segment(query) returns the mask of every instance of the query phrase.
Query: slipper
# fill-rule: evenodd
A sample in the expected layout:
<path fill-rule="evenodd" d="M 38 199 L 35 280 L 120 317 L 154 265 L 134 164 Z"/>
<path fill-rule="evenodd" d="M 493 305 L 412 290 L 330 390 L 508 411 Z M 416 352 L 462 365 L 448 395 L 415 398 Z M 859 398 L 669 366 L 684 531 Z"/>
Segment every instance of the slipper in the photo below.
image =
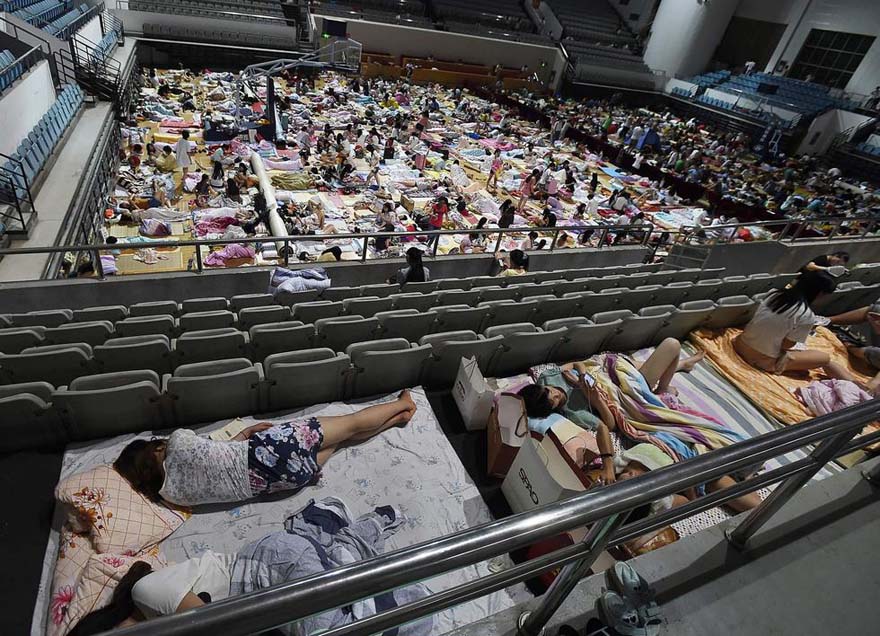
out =
<path fill-rule="evenodd" d="M 600 597 L 597 605 L 601 619 L 617 633 L 623 636 L 648 636 L 638 611 L 633 604 L 613 591 L 607 591 Z"/>
<path fill-rule="evenodd" d="M 658 629 L 662 623 L 661 616 L 661 611 L 655 600 L 655 592 L 648 582 L 630 565 L 624 562 L 619 562 L 607 573 L 611 587 L 628 600 L 638 609 L 643 625 L 652 629 Z"/>

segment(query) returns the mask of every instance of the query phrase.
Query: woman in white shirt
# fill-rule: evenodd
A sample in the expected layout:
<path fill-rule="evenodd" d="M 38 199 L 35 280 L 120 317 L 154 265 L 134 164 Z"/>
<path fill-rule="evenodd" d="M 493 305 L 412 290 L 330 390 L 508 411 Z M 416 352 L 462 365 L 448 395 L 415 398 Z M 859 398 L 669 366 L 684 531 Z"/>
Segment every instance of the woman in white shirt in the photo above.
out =
<path fill-rule="evenodd" d="M 776 374 L 821 368 L 830 376 L 837 379 L 854 380 L 853 376 L 843 367 L 831 361 L 829 354 L 821 351 L 795 347 L 804 343 L 815 327 L 828 324 L 829 320 L 814 313 L 811 306 L 819 298 L 834 291 L 836 284 L 834 278 L 825 272 L 806 272 L 800 276 L 795 284 L 788 288 L 772 292 L 760 305 L 755 315 L 733 342 L 734 350 L 749 364 L 761 370 Z"/>

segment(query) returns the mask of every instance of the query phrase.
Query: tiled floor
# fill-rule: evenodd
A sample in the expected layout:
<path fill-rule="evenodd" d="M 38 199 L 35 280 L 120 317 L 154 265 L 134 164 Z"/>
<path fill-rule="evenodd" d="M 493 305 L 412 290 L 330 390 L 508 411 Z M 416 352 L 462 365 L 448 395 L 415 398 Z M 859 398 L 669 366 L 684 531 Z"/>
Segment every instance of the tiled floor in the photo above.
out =
<path fill-rule="evenodd" d="M 112 107 L 110 103 L 102 102 L 94 106 L 86 107 L 75 124 L 71 134 L 63 144 L 60 153 L 36 196 L 34 204 L 38 214 L 38 219 L 27 241 L 13 241 L 11 248 L 41 247 L 54 245 L 63 221 L 82 175 L 83 168 L 86 164 L 94 147 L 98 131 L 105 120 L 110 114 Z M 44 254 L 7 256 L 0 263 L 0 282 L 39 279 L 48 260 L 48 255 Z"/>

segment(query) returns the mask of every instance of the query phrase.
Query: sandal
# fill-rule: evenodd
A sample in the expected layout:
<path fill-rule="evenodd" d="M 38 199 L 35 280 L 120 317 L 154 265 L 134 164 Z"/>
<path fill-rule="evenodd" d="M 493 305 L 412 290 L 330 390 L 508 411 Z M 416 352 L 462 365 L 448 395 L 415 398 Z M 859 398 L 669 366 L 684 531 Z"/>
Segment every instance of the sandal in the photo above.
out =
<path fill-rule="evenodd" d="M 650 634 L 655 632 L 663 622 L 660 617 L 661 611 L 655 600 L 655 592 L 648 582 L 630 565 L 625 562 L 617 562 L 608 573 L 610 585 L 637 608 L 643 624 Z"/>
<path fill-rule="evenodd" d="M 642 620 L 636 607 L 626 599 L 612 591 L 606 591 L 599 599 L 597 606 L 601 619 L 617 633 L 623 636 L 649 636 L 642 624 Z"/>

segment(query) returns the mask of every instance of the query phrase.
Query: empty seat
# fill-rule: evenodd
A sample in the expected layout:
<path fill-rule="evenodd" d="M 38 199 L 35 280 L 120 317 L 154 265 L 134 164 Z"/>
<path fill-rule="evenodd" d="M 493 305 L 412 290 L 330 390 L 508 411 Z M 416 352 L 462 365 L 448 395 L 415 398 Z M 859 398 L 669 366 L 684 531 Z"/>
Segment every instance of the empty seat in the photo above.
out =
<path fill-rule="evenodd" d="M 559 342 L 551 354 L 554 361 L 560 362 L 567 361 L 582 360 L 602 351 L 604 342 L 614 333 L 622 321 L 613 321 L 597 324 L 584 317 L 574 317 L 566 319 L 550 321 L 544 325 L 545 330 L 551 331 L 563 328 L 565 329 Z"/>
<path fill-rule="evenodd" d="M 173 375 L 165 375 L 163 389 L 170 401 L 170 409 L 174 424 L 183 426 L 249 415 L 260 411 L 260 385 L 263 378 L 261 366 L 252 364 L 246 357 L 182 365 L 176 368 Z"/>
<path fill-rule="evenodd" d="M 435 306 L 438 298 L 436 293 L 425 294 L 416 292 L 395 294 L 390 296 L 393 302 L 392 306 L 394 310 L 405 309 L 414 309 L 418 311 L 426 311 Z"/>
<path fill-rule="evenodd" d="M 471 289 L 476 289 L 485 287 L 496 286 L 498 283 L 498 279 L 493 276 L 479 276 L 471 278 Z"/>
<path fill-rule="evenodd" d="M 463 358 L 474 358 L 483 373 L 487 374 L 489 370 L 489 363 L 501 346 L 504 336 L 500 335 L 490 338 L 479 336 L 473 331 L 461 330 L 427 335 L 418 340 L 420 345 L 428 345 L 432 347 L 430 357 L 425 365 L 424 384 L 431 388 L 448 388 L 454 384 Z"/>
<path fill-rule="evenodd" d="M 88 344 L 75 344 L 52 345 L 27 348 L 18 354 L 8 355 L 0 355 L 0 380 L 6 384 L 44 381 L 56 386 L 66 385 L 74 378 L 92 373 L 92 349 Z"/>
<path fill-rule="evenodd" d="M 478 308 L 485 308 L 488 312 L 483 321 L 482 326 L 483 332 L 487 327 L 503 324 L 510 324 L 511 313 L 517 306 L 517 302 L 513 300 L 498 300 L 479 303 Z M 534 307 L 530 306 L 524 310 L 520 310 L 520 315 L 524 314 L 529 317 Z"/>
<path fill-rule="evenodd" d="M 586 291 L 586 281 L 583 279 L 578 279 L 571 281 L 562 281 L 554 283 L 554 290 L 556 294 L 561 297 L 566 294 Z"/>
<path fill-rule="evenodd" d="M 698 300 L 683 303 L 677 308 L 670 306 L 650 307 L 657 313 L 671 313 L 665 322 L 655 334 L 653 339 L 654 343 L 658 343 L 668 336 L 680 340 L 684 340 L 690 332 L 704 325 L 715 309 L 715 303 L 710 300 Z"/>
<path fill-rule="evenodd" d="M 502 377 L 525 371 L 530 367 L 547 362 L 551 353 L 558 345 L 564 334 L 564 329 L 546 332 L 530 323 L 518 323 L 501 325 L 485 329 L 485 335 L 488 340 L 499 335 L 503 337 L 500 348 L 489 364 L 489 375 Z"/>
<path fill-rule="evenodd" d="M 244 308 L 239 311 L 238 316 L 238 325 L 241 330 L 245 331 L 249 331 L 253 326 L 287 321 L 291 318 L 291 311 L 289 307 L 277 305 L 271 305 L 269 306 L 260 306 Z"/>
<path fill-rule="evenodd" d="M 590 291 L 598 292 L 605 289 L 609 289 L 621 286 L 626 278 L 624 275 L 610 275 L 585 281 L 585 290 Z"/>
<path fill-rule="evenodd" d="M 362 297 L 349 299 L 343 301 L 343 313 L 350 315 L 359 315 L 365 317 L 372 317 L 377 313 L 391 310 L 393 305 L 393 299 L 386 297 L 382 298 L 375 296 L 373 297 Z"/>
<path fill-rule="evenodd" d="M 103 438 L 161 428 L 165 427 L 162 412 L 159 374 L 149 370 L 133 370 L 80 377 L 72 381 L 68 387 L 55 392 L 52 399 L 62 418 L 69 428 L 73 439 L 84 440 Z"/>
<path fill-rule="evenodd" d="M 59 326 L 73 320 L 73 312 L 68 309 L 60 309 L 58 310 L 48 310 L 14 314 L 7 314 L 7 316 L 12 322 L 14 327 L 21 327 L 38 326 L 50 328 Z"/>
<path fill-rule="evenodd" d="M 274 302 L 281 305 L 288 306 L 315 301 L 319 298 L 320 290 L 306 290 L 297 292 L 279 291 L 274 297 Z M 252 305 L 256 307 L 261 305 Z"/>
<path fill-rule="evenodd" d="M 478 300 L 481 302 L 490 302 L 506 300 L 515 300 L 517 297 L 517 287 L 508 287 L 492 286 L 478 289 L 480 295 Z"/>
<path fill-rule="evenodd" d="M 342 302 L 334 302 L 323 300 L 303 303 L 299 303 L 293 306 L 292 313 L 293 319 L 301 321 L 304 323 L 313 323 L 320 319 L 340 316 L 342 314 L 343 306 Z"/>
<path fill-rule="evenodd" d="M 342 301 L 348 299 L 357 297 L 361 295 L 361 289 L 358 287 L 331 287 L 321 291 L 321 299 L 328 301 Z"/>
<path fill-rule="evenodd" d="M 657 304 L 656 299 L 663 287 L 659 285 L 641 285 L 633 289 L 628 290 L 619 297 L 619 309 L 628 309 L 632 311 L 637 311 L 641 308 Z"/>
<path fill-rule="evenodd" d="M 725 295 L 722 291 L 724 284 L 723 280 L 719 279 L 704 279 L 697 281 L 696 285 L 688 289 L 687 300 L 715 300 L 721 296 Z"/>
<path fill-rule="evenodd" d="M 252 359 L 258 362 L 263 361 L 267 356 L 279 353 L 314 348 L 315 329 L 312 324 L 303 325 L 300 321 L 283 322 L 263 324 L 252 327 L 249 332 Z"/>
<path fill-rule="evenodd" d="M 45 327 L 33 326 L 35 327 L 19 328 L 14 327 L 10 328 L 0 329 L 0 353 L 11 354 L 19 353 L 24 349 L 41 345 L 44 341 Z"/>
<path fill-rule="evenodd" d="M 268 306 L 274 304 L 274 300 L 272 294 L 262 293 L 246 294 L 232 296 L 229 300 L 229 309 L 238 314 L 243 308 Z M 313 296 L 317 297 L 317 290 Z"/>
<path fill-rule="evenodd" d="M 355 398 L 388 393 L 420 385 L 423 368 L 431 352 L 431 345 L 412 345 L 407 341 L 400 338 L 356 343 L 349 346 L 346 352 L 351 359 L 352 365 L 351 395 Z"/>
<path fill-rule="evenodd" d="M 440 291 L 447 290 L 456 290 L 467 291 L 471 289 L 472 285 L 470 278 L 449 278 L 445 279 L 436 279 L 436 290 Z"/>
<path fill-rule="evenodd" d="M 328 348 L 320 348 L 275 354 L 266 358 L 264 364 L 266 379 L 269 411 L 276 411 L 329 402 L 335 402 L 344 399 L 347 380 L 351 365 L 348 355 L 338 354 Z"/>
<path fill-rule="evenodd" d="M 691 299 L 688 292 L 695 286 L 692 282 L 679 281 L 670 283 L 656 293 L 654 300 L 655 304 L 664 304 L 678 305 Z"/>
<path fill-rule="evenodd" d="M 744 295 L 739 295 L 722 298 L 718 301 L 714 310 L 705 323 L 706 327 L 715 329 L 718 328 L 735 327 L 744 325 L 751 319 L 758 307 L 758 303 L 754 300 Z"/>
<path fill-rule="evenodd" d="M 104 343 L 93 348 L 93 355 L 98 371 L 102 373 L 144 369 L 154 371 L 158 374 L 169 373 L 172 367 L 171 356 L 171 344 L 168 336 L 155 334 L 149 335 L 133 336 L 109 339 Z"/>
<path fill-rule="evenodd" d="M 354 343 L 373 340 L 376 336 L 379 323 L 375 317 L 366 318 L 358 315 L 350 315 L 321 319 L 315 322 L 315 345 L 319 348 L 329 348 L 338 352 L 345 351 L 348 346 Z"/>
<path fill-rule="evenodd" d="M 375 317 L 379 324 L 379 335 L 383 338 L 402 338 L 414 343 L 418 342 L 420 338 L 432 332 L 437 318 L 437 313 L 433 311 L 425 312 L 419 312 L 413 309 L 377 313 Z"/>
<path fill-rule="evenodd" d="M 437 281 L 425 281 L 423 282 L 410 282 L 401 285 L 401 292 L 412 292 L 429 293 L 438 290 Z"/>
<path fill-rule="evenodd" d="M 173 337 L 176 327 L 176 320 L 170 315 L 145 315 L 147 316 L 130 317 L 117 322 L 115 326 L 117 334 L 121 337 L 126 337 L 144 335 L 163 335 L 169 338 Z"/>
<path fill-rule="evenodd" d="M 177 302 L 168 300 L 170 301 L 158 301 L 138 303 L 134 304 L 129 307 L 129 315 L 132 317 L 139 317 L 164 315 L 177 316 L 179 313 L 179 307 Z"/>
<path fill-rule="evenodd" d="M 203 298 L 197 298 L 184 300 L 181 304 L 181 309 L 184 314 L 195 312 L 205 312 L 223 310 L 228 309 L 229 302 L 223 297 L 207 297 Z"/>
<path fill-rule="evenodd" d="M 51 403 L 51 395 L 54 390 L 51 384 L 43 382 L 35 382 L 0 386 L 0 453 L 12 452 L 28 449 L 54 447 L 69 440 L 68 435 Z"/>
<path fill-rule="evenodd" d="M 215 329 L 185 332 L 175 342 L 174 348 L 178 365 L 191 363 L 247 356 L 248 351 L 246 334 L 232 327 Z"/>
<path fill-rule="evenodd" d="M 531 321 L 536 324 L 542 324 L 548 321 L 557 319 L 570 317 L 577 309 L 577 301 L 573 298 L 548 298 L 537 303 Z"/>
<path fill-rule="evenodd" d="M 625 291 L 618 289 L 608 289 L 598 293 L 594 293 L 588 292 L 578 295 L 576 304 L 577 308 L 572 315 L 581 315 L 588 317 L 597 313 L 601 313 L 618 309 L 622 300 L 622 295 Z"/>
<path fill-rule="evenodd" d="M 728 296 L 748 294 L 750 279 L 746 276 L 728 276 L 723 278 L 724 284 L 724 295 L 730 295 Z"/>
<path fill-rule="evenodd" d="M 440 291 L 438 294 L 438 306 L 459 305 L 465 305 L 472 306 L 476 305 L 479 300 L 483 290 L 457 290 Z"/>
<path fill-rule="evenodd" d="M 436 330 L 440 332 L 468 331 L 480 332 L 490 312 L 490 306 L 482 305 L 475 307 L 470 307 L 466 305 L 456 305 L 435 308 L 434 312 L 436 316 L 437 324 Z"/>
<path fill-rule="evenodd" d="M 646 308 L 641 310 L 636 314 L 628 310 L 621 310 L 594 315 L 593 319 L 595 323 L 600 324 L 621 320 L 621 323 L 605 342 L 604 347 L 612 351 L 632 351 L 647 346 L 653 342 L 655 335 L 665 321 L 670 317 L 671 313 L 668 309 L 661 307 L 659 311 L 654 311 L 655 308 Z"/>
<path fill-rule="evenodd" d="M 114 332 L 113 324 L 105 320 L 88 322 L 70 323 L 47 329 L 44 334 L 44 344 L 65 344 L 82 342 L 94 346 L 104 343 Z"/>
<path fill-rule="evenodd" d="M 106 320 L 114 323 L 119 320 L 121 320 L 128 316 L 128 309 L 122 305 L 112 305 L 108 306 L 102 306 L 73 310 L 73 322 L 89 322 L 101 320 Z"/>
<path fill-rule="evenodd" d="M 225 310 L 197 312 L 184 314 L 178 319 L 180 330 L 184 332 L 187 331 L 217 329 L 236 326 L 237 322 L 236 316 L 231 311 Z"/>
<path fill-rule="evenodd" d="M 516 298 L 525 300 L 533 297 L 542 296 L 555 296 L 555 283 L 551 282 L 547 282 L 547 283 L 523 285 L 517 285 L 515 288 L 516 294 Z"/>
<path fill-rule="evenodd" d="M 396 284 L 371 284 L 369 285 L 362 285 L 361 290 L 362 296 L 367 297 L 373 296 L 383 298 L 396 294 L 400 291 L 400 286 Z"/>

